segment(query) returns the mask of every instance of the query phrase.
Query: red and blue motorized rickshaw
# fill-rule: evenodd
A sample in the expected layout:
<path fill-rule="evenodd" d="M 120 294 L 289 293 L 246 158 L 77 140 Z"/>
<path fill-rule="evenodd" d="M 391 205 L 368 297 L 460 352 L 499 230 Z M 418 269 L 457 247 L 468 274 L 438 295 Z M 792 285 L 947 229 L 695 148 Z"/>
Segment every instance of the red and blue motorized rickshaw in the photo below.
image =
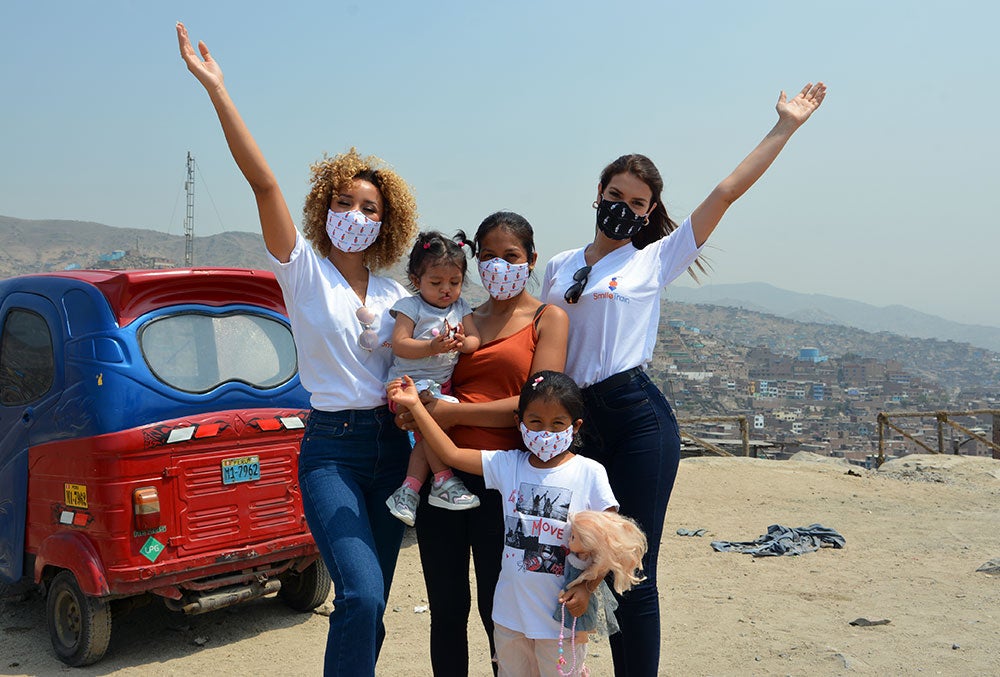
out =
<path fill-rule="evenodd" d="M 54 649 L 64 663 L 81 666 L 101 659 L 110 639 L 112 602 L 147 594 L 161 597 L 170 608 L 195 614 L 274 592 L 294 609 L 309 610 L 325 601 L 331 582 L 304 520 L 297 478 L 298 449 L 308 409 L 308 395 L 298 381 L 296 355 L 279 287 L 271 273 L 239 269 L 173 269 L 149 271 L 79 271 L 23 276 L 0 281 L 0 582 L 34 581 L 46 591 L 47 620 Z"/>

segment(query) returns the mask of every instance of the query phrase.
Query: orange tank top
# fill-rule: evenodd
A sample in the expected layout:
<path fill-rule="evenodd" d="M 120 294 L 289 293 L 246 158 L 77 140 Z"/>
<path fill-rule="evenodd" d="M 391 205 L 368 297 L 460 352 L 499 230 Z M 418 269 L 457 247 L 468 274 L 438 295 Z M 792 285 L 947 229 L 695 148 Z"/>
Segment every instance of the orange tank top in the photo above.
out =
<path fill-rule="evenodd" d="M 472 354 L 461 354 L 452 376 L 453 395 L 461 402 L 480 403 L 517 396 L 530 375 L 530 370 L 538 340 L 537 323 L 547 306 L 542 305 L 527 325 L 511 335 L 484 344 Z M 457 446 L 485 450 L 500 450 L 523 449 L 523 441 L 519 431 L 513 424 L 510 428 L 455 426 L 448 433 Z"/>

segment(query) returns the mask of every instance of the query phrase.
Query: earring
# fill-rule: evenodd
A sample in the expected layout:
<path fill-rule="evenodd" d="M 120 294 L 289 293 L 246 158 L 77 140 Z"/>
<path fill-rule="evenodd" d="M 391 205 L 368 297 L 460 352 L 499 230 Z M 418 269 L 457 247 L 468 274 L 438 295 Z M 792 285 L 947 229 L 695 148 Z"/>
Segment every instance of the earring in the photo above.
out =
<path fill-rule="evenodd" d="M 592 204 L 592 208 L 593 208 L 596 210 L 598 207 L 598 201 L 595 199 Z"/>

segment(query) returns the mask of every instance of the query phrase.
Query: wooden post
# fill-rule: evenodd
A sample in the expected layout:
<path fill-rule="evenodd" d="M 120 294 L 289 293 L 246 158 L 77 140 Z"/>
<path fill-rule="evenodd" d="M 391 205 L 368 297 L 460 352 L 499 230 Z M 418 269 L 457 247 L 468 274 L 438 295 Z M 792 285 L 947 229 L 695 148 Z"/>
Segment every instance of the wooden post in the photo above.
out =
<path fill-rule="evenodd" d="M 944 450 L 943 429 L 944 423 L 947 419 L 947 414 L 943 412 L 936 412 L 937 426 L 938 450 L 938 454 L 943 454 Z"/>
<path fill-rule="evenodd" d="M 749 434 L 748 421 L 746 416 L 740 415 L 739 420 L 742 441 L 745 458 L 751 455 L 749 440 Z M 753 452 L 753 457 L 757 456 L 755 448 Z"/>
<path fill-rule="evenodd" d="M 877 467 L 879 467 L 885 462 L 884 447 L 884 429 L 885 415 L 883 412 L 879 412 L 877 416 L 878 430 L 878 446 Z"/>
<path fill-rule="evenodd" d="M 1000 413 L 994 413 L 992 416 L 992 437 L 994 444 L 998 447 L 1000 447 Z M 993 448 L 992 453 L 992 458 L 995 459 L 1000 460 L 1000 449 Z"/>

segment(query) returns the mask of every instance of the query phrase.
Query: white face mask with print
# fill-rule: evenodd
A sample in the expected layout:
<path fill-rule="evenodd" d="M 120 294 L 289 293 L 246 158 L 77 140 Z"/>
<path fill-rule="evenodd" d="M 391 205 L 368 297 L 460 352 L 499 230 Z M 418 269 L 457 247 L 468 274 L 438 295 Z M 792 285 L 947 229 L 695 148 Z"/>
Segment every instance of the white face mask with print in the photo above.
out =
<path fill-rule="evenodd" d="M 516 296 L 523 290 L 527 282 L 530 272 L 528 263 L 518 264 L 512 264 L 500 258 L 495 258 L 479 262 L 478 267 L 483 286 L 495 300 L 507 300 Z"/>
<path fill-rule="evenodd" d="M 531 431 L 521 422 L 519 426 L 524 442 L 528 450 L 544 462 L 548 461 L 569 449 L 573 442 L 575 432 L 571 424 L 565 431 L 552 432 L 546 431 Z"/>
<path fill-rule="evenodd" d="M 380 232 L 381 222 L 370 219 L 357 209 L 346 212 L 336 212 L 328 209 L 327 233 L 333 245 L 338 249 L 346 253 L 351 253 L 364 250 L 374 242 Z"/>

